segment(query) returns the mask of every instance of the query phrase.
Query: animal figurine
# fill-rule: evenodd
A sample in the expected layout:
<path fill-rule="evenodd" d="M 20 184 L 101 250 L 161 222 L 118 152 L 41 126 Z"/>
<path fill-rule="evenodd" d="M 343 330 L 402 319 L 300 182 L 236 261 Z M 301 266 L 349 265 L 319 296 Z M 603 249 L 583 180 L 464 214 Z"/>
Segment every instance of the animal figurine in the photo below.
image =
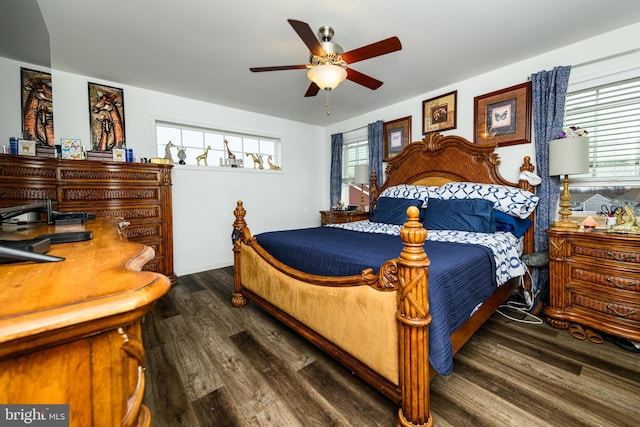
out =
<path fill-rule="evenodd" d="M 208 166 L 207 160 L 208 152 L 211 148 L 210 146 L 207 146 L 203 154 L 197 156 L 196 159 L 198 167 L 200 165 L 200 161 L 203 160 L 205 166 Z"/>
<path fill-rule="evenodd" d="M 256 166 L 260 169 L 264 169 L 263 161 L 262 156 L 256 153 L 246 153 L 246 155 L 251 157 L 253 161 L 254 168 L 255 170 Z"/>
<path fill-rule="evenodd" d="M 230 161 L 235 161 L 236 159 L 236 155 L 230 151 L 229 147 L 228 146 L 229 142 L 225 139 L 224 138 L 224 143 L 227 154 L 227 157 Z M 234 162 L 230 162 L 232 163 Z"/>
<path fill-rule="evenodd" d="M 170 140 L 165 147 L 165 159 L 169 160 L 169 162 L 173 164 L 174 162 L 172 158 L 172 154 L 170 150 L 172 147 L 176 147 Z"/>
<path fill-rule="evenodd" d="M 267 159 L 268 164 L 270 169 L 275 170 L 281 170 L 281 167 L 274 164 L 273 161 L 273 156 L 271 155 L 269 155 Z"/>
<path fill-rule="evenodd" d="M 182 146 L 178 148 L 178 153 L 177 155 L 179 159 L 179 162 L 177 162 L 181 165 L 185 165 L 186 163 L 185 161 L 186 157 L 186 148 L 183 146 Z"/>

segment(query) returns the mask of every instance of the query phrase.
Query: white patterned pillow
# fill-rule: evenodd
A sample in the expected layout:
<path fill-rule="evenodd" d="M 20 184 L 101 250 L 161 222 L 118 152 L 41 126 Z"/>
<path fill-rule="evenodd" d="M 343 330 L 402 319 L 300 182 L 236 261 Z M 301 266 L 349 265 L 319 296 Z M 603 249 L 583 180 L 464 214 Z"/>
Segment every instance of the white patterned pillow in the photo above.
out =
<path fill-rule="evenodd" d="M 479 198 L 488 200 L 494 203 L 494 209 L 523 219 L 527 217 L 534 211 L 540 197 L 526 190 L 502 185 L 492 184 L 484 184 L 468 182 L 454 182 L 442 185 L 438 190 L 436 198 L 447 199 L 474 199 Z"/>
<path fill-rule="evenodd" d="M 437 197 L 438 186 L 424 186 L 404 184 L 400 184 L 386 188 L 379 197 L 401 198 L 408 199 L 418 199 L 423 201 L 423 207 L 426 207 L 428 202 L 429 197 Z"/>

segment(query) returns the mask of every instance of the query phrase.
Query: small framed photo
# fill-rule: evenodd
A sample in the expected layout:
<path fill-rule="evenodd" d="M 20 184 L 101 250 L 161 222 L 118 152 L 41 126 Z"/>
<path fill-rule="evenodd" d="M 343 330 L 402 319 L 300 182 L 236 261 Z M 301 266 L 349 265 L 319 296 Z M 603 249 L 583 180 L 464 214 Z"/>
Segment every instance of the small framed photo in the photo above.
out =
<path fill-rule="evenodd" d="M 35 156 L 36 154 L 36 141 L 32 140 L 19 139 L 18 142 L 18 154 L 20 155 L 31 156 Z"/>
<path fill-rule="evenodd" d="M 81 139 L 71 139 L 63 138 L 60 142 L 60 155 L 62 159 L 75 160 L 82 160 L 84 156 L 84 148 L 81 143 Z"/>
<path fill-rule="evenodd" d="M 528 82 L 479 96 L 474 98 L 474 143 L 495 143 L 499 146 L 505 146 L 530 143 L 531 125 L 531 82 Z"/>
<path fill-rule="evenodd" d="M 121 162 L 125 162 L 126 160 L 126 153 L 125 149 L 119 148 L 113 148 L 112 151 L 112 156 L 113 161 Z"/>
<path fill-rule="evenodd" d="M 424 135 L 428 133 L 454 129 L 456 128 L 457 104 L 457 90 L 422 102 L 423 123 L 422 134 Z"/>
<path fill-rule="evenodd" d="M 383 154 L 385 160 L 393 157 L 403 150 L 411 141 L 411 116 L 407 116 L 402 118 L 383 123 Z"/>

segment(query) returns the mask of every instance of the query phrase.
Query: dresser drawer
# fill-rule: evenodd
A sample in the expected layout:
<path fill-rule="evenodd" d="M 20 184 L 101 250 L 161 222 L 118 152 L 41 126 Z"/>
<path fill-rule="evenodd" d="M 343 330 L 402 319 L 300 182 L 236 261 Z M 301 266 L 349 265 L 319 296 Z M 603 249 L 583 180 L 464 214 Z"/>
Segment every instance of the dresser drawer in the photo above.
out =
<path fill-rule="evenodd" d="M 143 186 L 136 186 L 126 187 L 110 185 L 106 186 L 62 186 L 58 188 L 59 194 L 59 203 L 98 202 L 108 201 L 112 203 L 126 201 L 137 203 L 147 201 L 160 202 L 161 196 L 159 187 Z"/>
<path fill-rule="evenodd" d="M 132 223 L 125 228 L 124 232 L 129 240 L 143 243 L 156 240 L 161 241 L 163 233 L 162 232 L 162 223 Z"/>
<path fill-rule="evenodd" d="M 161 170 L 153 169 L 134 163 L 123 164 L 95 163 L 103 167 L 95 168 L 87 168 L 83 166 L 76 167 L 76 164 L 69 164 L 61 165 L 58 171 L 60 180 L 70 184 L 91 182 L 98 183 L 111 183 L 118 182 L 120 185 L 128 183 L 155 185 L 157 186 L 162 180 L 162 174 Z"/>
<path fill-rule="evenodd" d="M 570 243 L 569 252 L 569 257 L 586 258 L 598 262 L 605 260 L 620 263 L 618 262 L 633 264 L 637 264 L 640 268 L 640 247 L 630 245 L 626 245 L 618 243 L 614 247 L 610 246 L 603 247 L 602 244 L 596 241 L 587 241 L 577 240 Z"/>
<path fill-rule="evenodd" d="M 634 274 L 633 272 L 621 271 L 609 268 L 597 268 L 597 267 L 583 264 L 575 265 L 569 264 L 569 276 L 571 281 L 575 281 L 592 284 L 600 288 L 604 291 L 627 291 L 640 295 L 640 274 Z"/>
<path fill-rule="evenodd" d="M 35 203 L 41 203 L 47 200 L 56 201 L 56 191 L 55 182 L 51 183 L 45 182 L 33 182 L 28 187 L 18 183 L 14 185 L 4 182 L 0 182 L 0 204 L 4 207 L 9 207 Z"/>
<path fill-rule="evenodd" d="M 596 294 L 589 293 L 578 290 L 572 290 L 570 293 L 570 300 L 574 307 L 581 307 L 593 311 L 607 315 L 614 319 L 629 321 L 636 323 L 635 327 L 640 328 L 640 303 L 636 305 L 610 298 L 611 296 L 601 297 Z"/>
<path fill-rule="evenodd" d="M 108 207 L 99 207 L 83 205 L 84 206 L 76 206 L 74 210 L 68 207 L 68 206 L 60 210 L 65 212 L 80 211 L 95 215 L 96 218 L 111 217 L 116 218 L 122 218 L 128 221 L 136 222 L 142 221 L 146 222 L 162 220 L 162 210 L 160 205 L 146 205 L 124 206 L 117 206 L 111 205 Z"/>

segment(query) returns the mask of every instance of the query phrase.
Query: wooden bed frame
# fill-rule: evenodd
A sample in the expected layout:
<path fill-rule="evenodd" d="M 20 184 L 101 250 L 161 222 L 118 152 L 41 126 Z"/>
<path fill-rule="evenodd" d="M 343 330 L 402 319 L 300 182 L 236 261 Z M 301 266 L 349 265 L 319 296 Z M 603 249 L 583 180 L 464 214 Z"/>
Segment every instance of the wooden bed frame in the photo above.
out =
<path fill-rule="evenodd" d="M 234 291 L 231 304 L 239 308 L 251 300 L 327 353 L 399 405 L 398 426 L 431 426 L 433 422 L 430 410 L 429 381 L 436 373 L 430 366 L 428 359 L 428 327 L 431 321 L 428 298 L 428 268 L 430 262 L 422 247 L 428 233 L 418 220 L 418 209 L 410 208 L 400 235 L 404 248 L 397 259 L 387 261 L 375 275 L 368 269 L 359 276 L 339 277 L 326 277 L 307 274 L 293 269 L 277 261 L 256 243 L 245 221 L 246 212 L 241 201 L 237 202 L 233 227 L 234 274 Z M 298 287 L 300 283 L 327 289 L 365 287 L 381 292 L 395 292 L 393 314 L 397 328 L 397 363 L 398 381 L 394 382 L 377 371 L 297 318 L 262 296 L 245 287 L 250 281 L 266 281 L 267 286 L 287 286 L 289 279 Z M 447 182 L 462 181 L 508 185 L 535 192 L 526 180 L 515 184 L 502 178 L 497 168 L 500 163 L 493 144 L 474 144 L 460 137 L 429 134 L 424 140 L 411 143 L 400 153 L 387 162 L 385 183 L 378 189 L 375 175 L 371 177 L 370 200 L 371 211 L 379 194 L 386 188 L 398 184 L 441 185 Z M 520 281 L 516 278 L 501 286 L 451 337 L 454 354 L 517 288 Z M 524 236 L 524 254 L 533 252 L 533 225 Z M 525 157 L 521 171 L 534 171 L 529 157 Z M 390 349 L 389 354 L 395 354 L 396 349 Z"/>

